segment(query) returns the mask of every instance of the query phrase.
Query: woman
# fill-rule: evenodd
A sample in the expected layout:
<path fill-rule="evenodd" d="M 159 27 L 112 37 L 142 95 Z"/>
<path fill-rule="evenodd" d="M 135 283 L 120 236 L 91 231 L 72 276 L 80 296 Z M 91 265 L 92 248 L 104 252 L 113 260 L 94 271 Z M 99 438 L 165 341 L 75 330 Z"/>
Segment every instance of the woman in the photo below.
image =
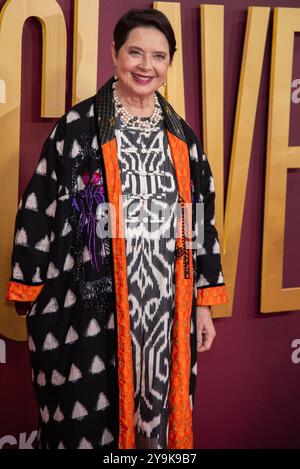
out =
<path fill-rule="evenodd" d="M 128 11 L 115 26 L 112 54 L 116 73 L 95 96 L 77 105 L 60 119 L 44 146 L 38 167 L 23 196 L 17 215 L 12 277 L 8 289 L 8 300 L 32 301 L 27 317 L 34 385 L 41 415 L 39 440 L 41 448 L 97 448 L 104 447 L 135 448 L 191 448 L 193 444 L 191 409 L 196 377 L 196 352 L 210 349 L 215 333 L 209 306 L 227 301 L 220 260 L 219 244 L 214 222 L 214 189 L 210 168 L 196 135 L 157 91 L 165 82 L 176 48 L 174 33 L 168 19 L 160 12 L 149 9 Z M 189 248 L 188 241 L 197 230 L 196 205 L 204 202 L 204 245 Z M 186 210 L 187 204 L 192 204 L 192 210 Z"/>

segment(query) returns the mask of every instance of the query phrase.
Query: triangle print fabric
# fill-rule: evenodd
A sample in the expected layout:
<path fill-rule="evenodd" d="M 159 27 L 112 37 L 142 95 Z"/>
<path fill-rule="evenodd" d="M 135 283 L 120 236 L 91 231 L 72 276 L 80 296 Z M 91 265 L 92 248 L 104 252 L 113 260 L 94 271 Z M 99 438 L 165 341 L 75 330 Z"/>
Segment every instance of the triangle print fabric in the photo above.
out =
<path fill-rule="evenodd" d="M 98 217 L 108 217 L 101 235 L 109 229 L 109 219 L 104 208 L 108 195 L 103 156 L 104 144 L 116 141 L 116 124 L 112 102 L 112 79 L 95 96 L 78 104 L 59 120 L 44 145 L 34 173 L 22 196 L 16 219 L 10 285 L 24 301 L 33 302 L 27 314 L 28 342 L 31 359 L 33 384 L 39 409 L 39 447 L 43 449 L 85 449 L 118 448 L 120 434 L 125 430 L 119 427 L 119 405 L 126 414 L 126 410 L 119 400 L 118 366 L 117 334 L 121 330 L 116 315 L 116 300 L 120 292 L 115 291 L 112 244 L 111 239 L 98 236 Z M 173 270 L 174 238 L 168 244 L 160 243 L 152 256 L 147 256 L 149 244 L 127 246 L 127 264 L 140 273 L 140 277 L 129 276 L 132 334 L 135 375 L 140 381 L 136 389 L 141 389 L 145 383 L 152 386 L 142 392 L 141 404 L 136 403 L 136 418 L 144 432 L 148 425 L 150 434 L 157 438 L 159 426 L 167 430 L 168 424 L 167 398 L 170 379 L 169 362 L 172 344 Z M 220 249 L 214 224 L 214 186 L 207 160 L 196 137 L 191 130 L 160 97 L 160 102 L 164 109 L 164 121 L 170 132 L 185 145 L 190 154 L 192 195 L 196 201 L 205 201 L 207 236 L 205 243 L 193 252 L 194 285 L 191 318 L 191 367 L 187 366 L 186 382 L 190 385 L 190 397 L 194 395 L 196 375 L 196 342 L 195 323 L 197 288 L 224 287 L 220 256 Z M 166 194 L 174 204 L 177 193 L 165 139 L 165 129 L 160 129 L 156 135 L 119 135 L 124 152 L 119 155 L 121 167 L 126 153 L 131 163 L 128 173 L 124 167 L 123 189 L 130 186 L 132 194 L 140 200 L 141 188 L 147 190 L 149 196 L 158 191 L 157 206 L 163 205 Z M 135 168 L 134 151 L 138 145 L 141 151 L 151 146 L 151 153 L 143 152 L 145 168 Z M 146 376 L 149 370 L 139 364 L 139 358 L 145 356 L 158 363 L 153 375 Z M 151 279 L 157 309 L 151 322 L 152 307 L 149 298 L 147 279 Z M 137 300 L 143 302 L 149 314 L 142 317 L 140 308 L 134 306 Z M 168 157 L 161 160 L 161 171 L 154 170 L 156 155 Z M 151 331 L 144 338 L 135 320 L 146 329 L 151 326 Z M 162 275 L 160 288 L 155 285 L 155 268 Z M 160 358 L 166 364 L 162 374 L 159 365 Z M 130 196 L 126 202 L 127 208 L 131 208 Z M 155 409 L 153 414 L 149 411 L 153 403 Z"/>
<path fill-rule="evenodd" d="M 87 123 L 82 121 L 82 115 L 88 122 L 93 116 L 93 100 L 84 105 L 82 111 L 69 113 L 67 119 L 62 118 L 45 144 L 36 171 L 23 195 L 16 221 L 12 280 L 28 285 L 43 285 L 43 289 L 27 314 L 28 340 L 33 372 L 33 383 L 40 411 L 39 448 L 64 449 L 72 448 L 87 449 L 118 446 L 118 390 L 116 361 L 115 312 L 111 263 L 110 258 L 104 259 L 100 271 L 95 271 L 91 261 L 88 232 L 80 226 L 80 214 L 70 204 L 71 197 L 86 188 L 82 178 L 62 182 L 62 157 L 66 155 L 66 173 L 71 175 L 83 159 L 89 146 L 96 152 L 98 148 L 95 131 L 81 134 Z M 68 126 L 76 126 L 76 141 L 66 139 Z M 100 160 L 92 160 L 89 170 L 93 172 L 99 169 Z"/>

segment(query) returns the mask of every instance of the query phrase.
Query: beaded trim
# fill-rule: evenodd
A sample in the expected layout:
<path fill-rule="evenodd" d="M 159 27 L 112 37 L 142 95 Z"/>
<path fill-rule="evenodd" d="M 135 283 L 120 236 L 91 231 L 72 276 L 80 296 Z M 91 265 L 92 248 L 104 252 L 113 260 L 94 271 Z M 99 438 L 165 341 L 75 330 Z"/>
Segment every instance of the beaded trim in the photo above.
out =
<path fill-rule="evenodd" d="M 184 268 L 184 278 L 190 278 L 190 268 L 189 255 L 189 251 L 187 247 L 187 242 L 188 238 L 186 236 L 186 230 L 185 213 L 184 202 L 183 198 L 179 195 L 179 200 L 181 208 L 181 228 L 182 246 L 177 248 L 175 254 L 177 259 L 181 258 L 182 257 L 183 258 Z"/>

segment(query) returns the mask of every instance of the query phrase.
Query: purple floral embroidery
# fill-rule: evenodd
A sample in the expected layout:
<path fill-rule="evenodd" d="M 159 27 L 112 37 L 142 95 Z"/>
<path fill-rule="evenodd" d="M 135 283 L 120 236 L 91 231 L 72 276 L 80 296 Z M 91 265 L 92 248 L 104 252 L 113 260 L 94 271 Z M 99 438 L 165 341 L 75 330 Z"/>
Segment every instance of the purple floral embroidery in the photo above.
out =
<path fill-rule="evenodd" d="M 96 213 L 100 204 L 105 202 L 103 179 L 102 171 L 98 170 L 91 175 L 87 172 L 84 172 L 82 176 L 85 188 L 79 191 L 72 199 L 72 206 L 80 215 L 80 231 L 83 232 L 85 228 L 88 238 L 88 247 L 91 258 L 91 261 L 94 268 L 99 271 L 99 268 L 96 241 L 99 239 L 100 244 L 99 249 L 99 253 L 102 260 L 105 256 L 105 246 L 103 238 L 96 237 L 97 221 Z"/>

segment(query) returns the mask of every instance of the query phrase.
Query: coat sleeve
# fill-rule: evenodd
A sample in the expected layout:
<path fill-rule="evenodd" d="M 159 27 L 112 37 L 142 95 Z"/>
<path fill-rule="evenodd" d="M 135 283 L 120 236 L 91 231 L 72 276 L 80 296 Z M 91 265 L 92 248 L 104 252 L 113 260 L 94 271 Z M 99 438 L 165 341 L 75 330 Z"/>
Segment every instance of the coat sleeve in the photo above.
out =
<path fill-rule="evenodd" d="M 215 194 L 214 181 L 210 166 L 207 157 L 202 150 L 198 142 L 198 150 L 200 181 L 200 200 L 204 205 L 204 233 L 203 244 L 197 251 L 197 306 L 222 304 L 227 303 L 228 299 L 227 291 L 225 286 L 221 263 L 220 246 L 217 231 L 215 225 Z"/>
<path fill-rule="evenodd" d="M 63 141 L 56 140 L 57 125 L 43 147 L 37 167 L 23 194 L 16 217 L 12 258 L 12 273 L 8 285 L 6 299 L 14 301 L 34 301 L 42 289 L 47 277 L 48 259 L 51 242 L 54 237 L 54 219 L 56 210 L 59 179 Z"/>
<path fill-rule="evenodd" d="M 207 157 L 204 152 L 200 141 L 192 129 L 186 121 L 182 120 L 182 122 L 189 152 L 192 189 L 192 198 L 195 203 L 204 203 L 203 226 L 203 236 L 200 245 L 197 241 L 196 264 L 197 305 L 204 306 L 223 304 L 228 302 L 228 296 L 226 287 L 224 281 L 221 263 L 220 246 L 217 231 L 215 225 L 215 192 L 213 175 Z M 196 233 L 200 230 L 199 224 L 196 220 L 194 228 Z"/>

